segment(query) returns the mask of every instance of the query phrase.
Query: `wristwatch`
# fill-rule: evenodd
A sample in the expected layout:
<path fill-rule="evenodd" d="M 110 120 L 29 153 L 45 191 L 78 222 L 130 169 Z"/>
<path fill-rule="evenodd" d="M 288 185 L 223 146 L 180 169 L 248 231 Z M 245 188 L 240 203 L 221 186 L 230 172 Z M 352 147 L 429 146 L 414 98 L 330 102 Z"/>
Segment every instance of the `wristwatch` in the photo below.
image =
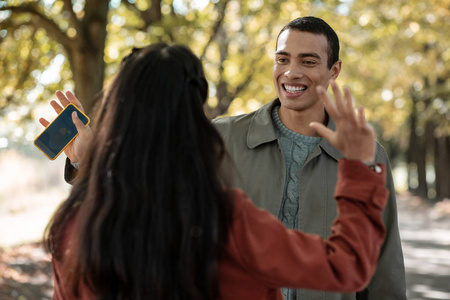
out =
<path fill-rule="evenodd" d="M 365 165 L 369 167 L 369 169 L 370 169 L 376 173 L 378 173 L 378 174 L 382 172 L 382 170 L 380 166 L 374 162 L 372 161 L 362 161 Z"/>

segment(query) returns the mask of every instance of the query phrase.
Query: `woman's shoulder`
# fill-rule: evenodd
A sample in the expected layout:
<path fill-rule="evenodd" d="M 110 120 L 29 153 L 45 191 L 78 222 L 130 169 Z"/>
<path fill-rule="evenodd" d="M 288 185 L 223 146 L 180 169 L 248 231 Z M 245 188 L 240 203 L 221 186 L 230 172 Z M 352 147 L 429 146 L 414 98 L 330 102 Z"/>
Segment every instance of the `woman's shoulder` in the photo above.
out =
<path fill-rule="evenodd" d="M 251 201 L 250 199 L 242 189 L 236 188 L 231 188 L 229 192 L 231 199 L 232 197 L 233 209 L 233 218 L 237 218 L 240 216 L 242 216 L 243 212 Z"/>

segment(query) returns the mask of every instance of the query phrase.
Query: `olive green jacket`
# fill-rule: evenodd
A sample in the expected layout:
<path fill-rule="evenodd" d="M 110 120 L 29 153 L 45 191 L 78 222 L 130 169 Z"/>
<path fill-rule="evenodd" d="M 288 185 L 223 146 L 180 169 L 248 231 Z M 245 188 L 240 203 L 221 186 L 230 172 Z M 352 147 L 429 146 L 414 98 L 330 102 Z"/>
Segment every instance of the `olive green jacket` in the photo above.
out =
<path fill-rule="evenodd" d="M 271 111 L 274 106 L 279 105 L 279 101 L 275 100 L 256 111 L 246 115 L 220 118 L 213 121 L 224 140 L 227 149 L 233 159 L 238 172 L 235 185 L 245 191 L 256 205 L 267 210 L 275 216 L 279 215 L 286 178 L 285 160 L 275 133 L 271 117 Z M 380 300 L 406 300 L 406 289 L 403 256 L 399 234 L 395 193 L 392 176 L 387 155 L 381 145 L 377 144 L 376 162 L 387 164 L 387 187 L 390 192 L 388 203 L 383 214 L 383 220 L 387 230 L 385 240 L 381 250 L 378 266 L 375 274 L 367 289 L 359 293 L 347 294 L 341 294 L 301 290 L 297 291 L 297 299 L 319 300 L 353 300 L 357 299 Z M 307 158 L 300 174 L 298 224 L 301 231 L 318 234 L 325 238 L 331 234 L 330 230 L 333 222 L 337 215 L 334 193 L 337 176 L 337 160 L 344 156 L 323 138 Z M 328 128 L 335 129 L 335 123 L 330 119 Z"/>

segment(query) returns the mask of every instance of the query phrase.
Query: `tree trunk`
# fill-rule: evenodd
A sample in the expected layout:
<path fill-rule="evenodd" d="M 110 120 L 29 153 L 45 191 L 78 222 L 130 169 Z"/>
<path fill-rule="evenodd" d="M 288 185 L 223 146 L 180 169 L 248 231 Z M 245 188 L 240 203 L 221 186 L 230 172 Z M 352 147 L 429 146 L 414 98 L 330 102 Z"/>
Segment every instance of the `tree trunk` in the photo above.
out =
<path fill-rule="evenodd" d="M 67 50 L 75 84 L 75 94 L 82 103 L 85 110 L 90 115 L 95 105 L 96 96 L 102 91 L 103 87 L 105 65 L 104 58 L 104 51 L 107 33 L 106 29 L 108 21 L 107 16 L 109 8 L 109 0 L 87 0 L 85 7 L 85 16 L 77 25 L 79 31 L 77 34 L 76 41 L 71 48 Z"/>
<path fill-rule="evenodd" d="M 71 55 L 71 66 L 73 74 L 73 79 L 75 83 L 75 88 L 74 93 L 81 102 L 87 114 L 92 113 L 94 107 L 97 93 L 102 92 L 104 76 L 104 66 L 103 53 L 93 53 L 88 50 L 80 49 Z"/>
<path fill-rule="evenodd" d="M 415 194 L 421 197 L 426 198 L 428 193 L 428 188 L 426 178 L 426 151 L 425 138 L 423 133 L 421 136 L 417 135 L 418 119 L 418 113 L 416 103 L 417 105 L 418 100 L 413 92 L 411 96 L 413 103 L 412 110 L 409 119 L 410 134 L 409 143 L 409 147 L 407 152 L 408 170 L 408 189 Z M 418 184 L 418 187 L 412 186 L 412 182 L 411 173 L 412 173 L 411 166 L 413 163 L 416 167 Z"/>
<path fill-rule="evenodd" d="M 415 156 L 416 156 L 415 160 L 417 165 L 418 185 L 417 189 L 415 189 L 415 194 L 423 198 L 427 198 L 428 192 L 428 187 L 426 177 L 426 147 L 425 140 L 423 136 L 418 138 L 418 143 L 411 147 L 415 148 Z"/>
<path fill-rule="evenodd" d="M 434 163 L 435 167 L 436 177 L 436 193 L 438 199 L 442 199 L 446 198 L 450 199 L 450 136 L 442 136 L 435 139 Z"/>
<path fill-rule="evenodd" d="M 219 71 L 220 76 L 218 84 L 216 86 L 216 97 L 218 100 L 217 106 L 213 108 L 209 107 L 205 107 L 205 111 L 209 118 L 213 119 L 222 114 L 226 113 L 227 110 L 232 100 L 229 96 L 228 87 L 228 82 L 224 78 L 224 63 L 228 57 L 228 51 L 229 39 L 225 31 L 222 27 L 219 27 L 216 34 L 217 36 L 217 41 L 219 49 L 220 60 Z"/>
<path fill-rule="evenodd" d="M 416 104 L 413 104 L 413 108 L 411 114 L 410 112 L 409 121 L 409 129 L 410 133 L 409 140 L 409 146 L 407 149 L 406 153 L 407 171 L 407 177 L 408 191 L 414 192 L 413 191 L 415 188 L 412 183 L 413 179 L 412 172 L 413 174 L 412 165 L 416 165 L 415 159 L 416 155 L 415 154 L 415 149 L 410 145 L 414 145 L 417 144 L 417 136 L 415 132 L 415 131 L 417 120 L 415 105 Z"/>

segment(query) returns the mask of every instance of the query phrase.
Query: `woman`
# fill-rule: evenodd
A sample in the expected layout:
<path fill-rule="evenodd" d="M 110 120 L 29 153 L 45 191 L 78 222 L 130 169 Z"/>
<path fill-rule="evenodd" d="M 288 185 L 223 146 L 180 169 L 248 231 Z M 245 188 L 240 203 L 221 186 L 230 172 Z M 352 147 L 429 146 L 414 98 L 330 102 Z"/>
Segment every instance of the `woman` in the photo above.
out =
<path fill-rule="evenodd" d="M 373 274 L 385 231 L 380 216 L 388 195 L 384 187 L 384 174 L 371 171 L 360 160 L 373 160 L 375 154 L 374 133 L 367 125 L 362 114 L 357 116 L 353 110 L 349 92 L 342 100 L 336 84 L 332 82 L 337 104 L 335 109 L 323 89 L 319 91 L 338 128 L 337 132 L 331 132 L 318 124 L 311 125 L 344 153 L 348 159 L 340 162 L 336 197 L 340 214 L 333 227 L 333 235 L 324 241 L 318 236 L 288 230 L 268 213 L 255 207 L 243 192 L 230 187 L 230 166 L 222 140 L 203 112 L 208 90 L 201 62 L 188 48 L 178 45 L 156 44 L 135 51 L 125 58 L 100 107 L 91 134 L 74 115 L 73 120 L 81 135 L 65 151 L 73 163 L 82 162 L 82 166 L 69 196 L 49 223 L 44 243 L 52 254 L 55 287 L 55 299 L 282 299 L 279 287 L 293 287 L 346 292 L 362 289 Z M 66 98 L 60 91 L 57 95 L 63 106 L 71 102 L 80 107 L 79 101 L 69 92 Z M 63 109 L 53 100 L 52 105 L 57 112 Z M 41 118 L 41 123 L 45 126 L 49 123 Z"/>

